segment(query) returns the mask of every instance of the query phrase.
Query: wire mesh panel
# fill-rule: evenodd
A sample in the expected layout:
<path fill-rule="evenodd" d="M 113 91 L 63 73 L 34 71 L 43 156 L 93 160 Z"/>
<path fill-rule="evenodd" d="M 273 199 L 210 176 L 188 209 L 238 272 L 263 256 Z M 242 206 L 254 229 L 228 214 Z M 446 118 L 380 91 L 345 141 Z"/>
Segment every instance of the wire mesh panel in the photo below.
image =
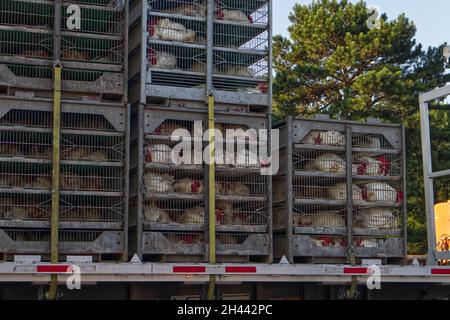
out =
<path fill-rule="evenodd" d="M 63 103 L 61 117 L 60 192 L 59 216 L 61 223 L 61 253 L 92 254 L 111 254 L 115 257 L 123 255 L 126 247 L 124 230 L 127 219 L 127 165 L 128 161 L 127 134 L 127 110 L 122 107 L 87 105 Z M 5 110 L 0 114 L 0 220 L 1 232 L 5 237 L 4 252 L 19 254 L 47 254 L 49 247 L 49 234 L 51 211 L 52 165 L 53 140 L 52 131 L 52 105 L 43 102 L 30 105 L 27 101 L 20 102 L 14 99 L 0 101 Z M 16 228 L 14 232 L 8 233 L 11 228 Z M 102 230 L 117 230 L 110 233 Z"/>
<path fill-rule="evenodd" d="M 356 126 L 352 135 L 352 142 L 353 148 L 352 152 L 353 164 L 358 167 L 353 174 L 353 180 L 361 189 L 365 203 L 357 206 L 353 212 L 356 253 L 360 257 L 375 256 L 399 257 L 405 249 L 404 231 L 406 227 L 404 216 L 405 212 L 404 167 L 403 139 L 401 129 L 389 130 L 377 130 Z"/>
<path fill-rule="evenodd" d="M 125 204 L 123 197 L 108 197 L 84 196 L 63 196 L 60 205 L 60 220 L 63 221 L 112 222 L 124 222 Z"/>
<path fill-rule="evenodd" d="M 214 51 L 215 63 L 214 71 L 217 75 L 214 84 L 218 89 L 244 92 L 251 93 L 266 93 L 263 84 L 267 83 L 268 79 L 269 69 L 268 57 L 269 53 L 269 1 L 230 1 L 218 1 L 216 4 L 216 22 L 214 26 L 214 45 L 217 49 Z"/>
<path fill-rule="evenodd" d="M 158 15 L 150 15 L 148 21 L 148 34 L 149 36 L 147 50 L 147 67 L 151 74 L 151 78 L 146 79 L 150 82 L 154 84 L 174 86 L 194 87 L 205 83 L 206 65 L 206 26 L 205 21 L 194 20 L 190 19 L 167 17 L 162 17 Z M 187 9 L 187 3 L 178 3 L 173 2 L 166 4 L 155 4 L 156 9 L 160 8 L 161 12 L 169 12 L 172 10 L 177 10 L 178 7 Z"/>
<path fill-rule="evenodd" d="M 36 33 L 20 31 L 0 30 L 0 51 L 2 55 L 15 57 L 20 56 L 30 58 L 51 59 L 53 54 L 53 37 L 51 34 L 43 33 Z"/>
<path fill-rule="evenodd" d="M 19 194 L 13 194 L 6 192 L 2 192 L 0 199 L 0 219 L 14 221 L 37 220 L 49 221 L 51 212 L 51 207 L 50 194 Z"/>
<path fill-rule="evenodd" d="M 92 38 L 85 38 L 66 36 L 62 36 L 61 55 L 61 60 L 74 61 L 93 62 L 100 63 L 123 64 L 124 60 L 123 44 L 123 40 L 100 39 Z"/>
<path fill-rule="evenodd" d="M 68 9 L 71 4 L 63 4 L 62 9 L 62 30 L 73 31 L 85 33 L 95 33 L 99 34 L 123 36 L 124 33 L 125 23 L 124 11 L 118 6 L 115 10 L 111 10 L 111 7 L 106 8 L 80 7 L 81 18 L 79 19 L 80 28 L 73 29 L 73 20 L 70 20 L 71 15 L 71 11 Z"/>
<path fill-rule="evenodd" d="M 155 259 L 159 260 L 166 259 L 179 262 L 189 256 L 197 256 L 201 260 L 204 254 L 204 237 L 203 232 L 206 219 L 204 201 L 205 187 L 203 163 L 193 163 L 193 135 L 197 130 L 200 134 L 198 141 L 202 147 L 202 136 L 203 132 L 201 122 L 203 118 L 202 114 L 178 111 L 174 112 L 149 108 L 145 109 L 143 121 L 144 133 L 142 141 L 142 152 L 140 156 L 143 176 L 133 179 L 142 187 L 139 187 L 143 194 L 141 217 L 142 225 L 144 232 L 142 242 L 142 253 L 145 259 Z M 190 141 L 187 145 L 179 139 L 171 139 L 174 133 Z M 195 121 L 200 121 L 200 128 L 195 128 Z M 184 156 L 180 164 L 173 161 Z M 150 241 L 158 241 L 158 244 L 149 244 Z"/>
<path fill-rule="evenodd" d="M 269 59 L 270 36 L 269 25 L 269 1 L 217 1 L 215 7 L 212 43 L 214 48 L 212 70 L 214 87 L 219 90 L 231 91 L 250 94 L 268 94 L 269 70 L 270 66 Z M 175 87 L 203 88 L 205 81 L 204 75 L 208 72 L 206 61 L 207 43 L 206 34 L 207 30 L 206 21 L 207 6 L 206 1 L 179 0 L 169 1 L 154 0 L 148 2 L 149 8 L 147 29 L 148 33 L 147 64 L 148 69 L 147 84 Z M 184 71 L 181 75 L 179 71 Z"/>
<path fill-rule="evenodd" d="M 123 100 L 126 90 L 124 73 L 127 62 L 126 46 L 127 24 L 125 1 L 86 1 L 64 2 L 62 6 L 62 29 L 60 55 L 63 62 L 62 81 L 63 95 L 67 98 L 83 99 L 94 95 L 96 100 L 117 101 Z M 1 57 L 0 72 L 0 92 L 10 95 L 33 97 L 51 97 L 53 88 L 53 74 L 52 61 L 54 49 L 54 4 L 49 1 L 32 1 L 4 0 L 0 5 L 0 53 Z M 81 20 L 73 19 L 74 10 L 68 8 L 73 4 L 79 4 Z"/>
<path fill-rule="evenodd" d="M 37 1 L 36 2 L 30 1 L 3 0 L 0 4 L 0 24 L 5 25 L 27 27 L 39 30 L 47 30 L 53 28 L 53 4 L 49 3 L 44 3 Z"/>
<path fill-rule="evenodd" d="M 356 258 L 380 258 L 400 258 L 405 256 L 406 222 L 404 179 L 405 175 L 404 154 L 404 138 L 401 126 L 391 125 L 384 125 L 378 122 L 359 123 L 355 122 L 330 120 L 329 118 L 321 117 L 315 119 L 296 119 L 288 118 L 284 132 L 287 145 L 281 152 L 290 152 L 287 157 L 281 156 L 286 162 L 288 180 L 281 189 L 287 190 L 286 196 L 276 195 L 280 202 L 287 204 L 279 207 L 277 214 L 287 218 L 274 218 L 279 233 L 276 247 L 289 252 L 291 261 L 332 261 L 328 258 L 335 258 L 340 262 L 349 257 L 354 252 Z M 282 235 L 283 230 L 288 231 L 292 226 L 293 234 Z M 353 230 L 349 233 L 351 225 Z"/>
<path fill-rule="evenodd" d="M 224 21 L 237 22 L 245 24 L 254 24 L 267 25 L 269 21 L 269 0 L 252 0 L 248 1 L 242 0 L 217 0 L 216 3 L 216 19 L 220 21 Z"/>

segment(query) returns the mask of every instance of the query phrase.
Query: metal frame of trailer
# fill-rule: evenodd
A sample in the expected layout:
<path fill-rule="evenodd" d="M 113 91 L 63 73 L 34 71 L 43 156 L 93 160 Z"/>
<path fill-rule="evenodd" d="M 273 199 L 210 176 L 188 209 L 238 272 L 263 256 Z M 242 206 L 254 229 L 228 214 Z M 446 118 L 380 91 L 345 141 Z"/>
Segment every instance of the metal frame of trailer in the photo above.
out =
<path fill-rule="evenodd" d="M 211 274 L 215 276 L 218 284 L 257 283 L 269 282 L 274 283 L 317 283 L 325 285 L 334 284 L 357 284 L 364 285 L 372 274 L 371 268 L 366 265 L 359 266 L 343 265 L 298 265 L 282 264 L 278 265 L 260 264 L 181 264 L 123 263 L 86 263 L 82 262 L 53 264 L 38 262 L 10 262 L 0 264 L 0 282 L 19 283 L 29 282 L 38 283 L 48 283 L 50 275 L 58 275 L 59 284 L 64 284 L 69 276 L 73 274 L 70 269 L 74 264 L 81 268 L 81 284 L 96 284 L 110 282 L 120 282 L 127 283 L 178 282 L 194 285 L 209 283 Z M 450 285 L 450 267 L 424 266 L 400 266 L 386 265 L 380 267 L 380 283 L 424 283 Z"/>
<path fill-rule="evenodd" d="M 433 101 L 446 98 L 450 95 L 450 85 L 448 85 L 423 94 L 419 95 L 421 128 L 422 148 L 424 183 L 425 193 L 426 215 L 428 242 L 428 256 L 427 263 L 430 265 L 435 265 L 438 260 L 445 260 L 450 259 L 450 251 L 437 251 L 436 231 L 435 222 L 435 214 L 434 207 L 435 203 L 434 196 L 434 188 L 433 181 L 436 179 L 450 176 L 450 169 L 437 172 L 433 171 L 431 138 L 429 116 L 429 104 Z"/>

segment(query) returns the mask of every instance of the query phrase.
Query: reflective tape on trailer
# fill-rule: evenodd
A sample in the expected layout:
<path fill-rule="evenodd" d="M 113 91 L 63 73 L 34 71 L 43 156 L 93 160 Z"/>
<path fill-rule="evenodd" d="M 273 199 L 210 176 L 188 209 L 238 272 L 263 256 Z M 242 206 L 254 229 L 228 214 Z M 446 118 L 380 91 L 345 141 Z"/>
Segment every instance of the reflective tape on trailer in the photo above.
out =
<path fill-rule="evenodd" d="M 225 269 L 225 273 L 257 273 L 257 268 L 254 266 L 226 266 Z"/>
<path fill-rule="evenodd" d="M 51 274 L 60 274 L 67 273 L 71 272 L 72 268 L 72 266 L 70 265 L 60 265 L 50 264 L 48 265 L 37 265 L 36 268 L 36 272 L 38 273 Z"/>
<path fill-rule="evenodd" d="M 362 275 L 369 274 L 369 268 L 361 267 L 344 267 L 343 269 L 343 273 L 348 275 L 349 274 L 358 275 Z"/>
<path fill-rule="evenodd" d="M 434 275 L 450 275 L 450 268 L 431 268 L 431 274 Z"/>
<path fill-rule="evenodd" d="M 197 273 L 206 273 L 206 267 L 204 266 L 173 266 L 173 270 L 172 268 L 173 273 L 192 273 L 190 274 Z"/>

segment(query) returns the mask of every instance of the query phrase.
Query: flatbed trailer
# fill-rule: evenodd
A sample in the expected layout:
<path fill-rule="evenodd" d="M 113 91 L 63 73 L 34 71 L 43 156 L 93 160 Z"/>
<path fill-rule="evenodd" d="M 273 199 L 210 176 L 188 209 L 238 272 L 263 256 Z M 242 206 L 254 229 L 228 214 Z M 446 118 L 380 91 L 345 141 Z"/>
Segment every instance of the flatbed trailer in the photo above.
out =
<path fill-rule="evenodd" d="M 369 277 L 373 276 L 373 266 L 329 265 L 320 265 L 302 264 L 298 265 L 282 264 L 219 264 L 213 265 L 207 264 L 133 263 L 72 263 L 50 264 L 42 262 L 30 263 L 5 262 L 0 265 L 0 282 L 22 283 L 26 282 L 41 283 L 48 282 L 51 274 L 59 274 L 59 283 L 64 284 L 73 273 L 71 268 L 75 265 L 79 267 L 81 272 L 81 284 L 120 282 L 141 282 L 145 283 L 158 282 L 182 282 L 186 284 L 193 283 L 197 284 L 208 283 L 210 275 L 217 275 L 217 283 L 228 283 L 253 282 L 257 283 L 270 282 L 290 282 L 303 283 L 307 282 L 345 284 L 352 282 L 352 277 L 356 277 L 357 284 L 366 284 Z M 381 283 L 423 283 L 450 284 L 450 267 L 410 265 L 401 266 L 389 265 L 379 266 Z"/>
<path fill-rule="evenodd" d="M 379 266 L 380 289 L 369 290 L 367 283 L 374 280 L 372 272 L 374 268 L 367 265 L 354 266 L 348 265 L 234 264 L 194 264 L 128 263 L 76 263 L 80 271 L 80 289 L 69 290 L 66 285 L 68 279 L 73 281 L 73 263 L 50 264 L 43 262 L 6 262 L 0 264 L 0 299 L 44 299 L 52 274 L 58 274 L 58 299 L 68 300 L 73 299 L 101 300 L 105 299 L 136 300 L 150 299 L 155 300 L 192 300 L 205 299 L 211 275 L 216 276 L 216 299 L 223 300 L 231 299 L 244 300 L 336 300 L 349 299 L 348 293 L 353 287 L 355 295 L 352 299 L 363 300 L 393 299 L 406 300 L 431 299 L 446 300 L 450 298 L 450 267 L 411 265 L 400 266 L 390 265 Z"/>

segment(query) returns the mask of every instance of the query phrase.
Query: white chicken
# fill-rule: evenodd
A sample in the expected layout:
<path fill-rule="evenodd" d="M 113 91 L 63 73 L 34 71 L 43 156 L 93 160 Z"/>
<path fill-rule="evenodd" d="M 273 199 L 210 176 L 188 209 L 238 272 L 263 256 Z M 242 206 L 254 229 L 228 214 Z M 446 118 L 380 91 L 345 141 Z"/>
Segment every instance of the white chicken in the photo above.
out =
<path fill-rule="evenodd" d="M 170 146 L 163 144 L 159 144 L 157 145 L 150 145 L 146 148 L 145 157 L 145 161 L 147 162 L 162 163 L 172 163 L 172 149 Z"/>
<path fill-rule="evenodd" d="M 160 208 L 154 203 L 153 202 L 144 207 L 144 216 L 145 220 L 151 222 L 170 223 L 171 221 L 170 217 L 166 211 Z"/>
<path fill-rule="evenodd" d="M 318 212 L 311 214 L 306 215 L 304 214 L 298 214 L 294 219 L 294 223 L 299 226 L 325 227 L 345 227 L 346 225 L 344 218 L 340 215 L 335 212 L 322 211 L 324 212 Z"/>
<path fill-rule="evenodd" d="M 154 192 L 171 192 L 173 189 L 172 185 L 174 181 L 174 177 L 170 175 L 166 174 L 160 174 L 149 172 L 147 172 L 144 176 L 144 183 L 147 191 Z"/>
<path fill-rule="evenodd" d="M 337 131 L 321 131 L 313 130 L 307 134 L 303 139 L 301 143 L 306 144 L 318 145 L 339 146 L 345 146 L 345 136 Z"/>
<path fill-rule="evenodd" d="M 363 209 L 356 217 L 355 222 L 355 226 L 363 228 L 388 229 L 393 229 L 397 228 L 397 220 L 395 215 L 390 210 L 381 208 L 371 208 L 369 209 Z"/>
<path fill-rule="evenodd" d="M 401 196 L 397 191 L 397 190 L 388 184 L 380 182 L 371 182 L 373 183 L 368 183 L 364 185 L 364 197 L 367 201 L 374 202 L 383 202 L 394 203 L 399 201 Z"/>
<path fill-rule="evenodd" d="M 336 200 L 347 200 L 347 187 L 346 183 L 338 183 L 328 189 L 328 194 L 329 198 Z M 357 185 L 353 184 L 352 187 L 352 193 L 353 201 L 360 201 L 364 200 L 363 195 L 363 191 Z"/>
<path fill-rule="evenodd" d="M 173 183 L 173 191 L 175 192 L 184 193 L 201 194 L 203 191 L 203 184 L 201 181 L 185 178 L 187 179 L 184 179 L 178 180 Z"/>
<path fill-rule="evenodd" d="M 203 206 L 196 206 L 196 207 L 189 209 L 185 211 L 182 219 L 182 223 L 193 223 L 197 224 L 204 223 L 204 220 L 205 210 Z"/>
<path fill-rule="evenodd" d="M 194 42 L 196 38 L 196 32 L 190 29 L 188 29 L 183 25 L 179 23 L 173 22 L 169 19 L 163 19 L 151 25 L 149 30 L 150 34 L 153 38 L 170 41 L 189 42 Z"/>
<path fill-rule="evenodd" d="M 363 238 L 365 239 L 360 239 L 357 241 L 357 245 L 358 247 L 367 248 L 376 248 L 381 246 L 382 244 L 382 240 L 377 241 L 379 240 L 372 238 Z"/>
<path fill-rule="evenodd" d="M 243 11 L 237 10 L 232 10 L 224 9 L 222 10 L 218 10 L 216 14 L 217 19 L 219 20 L 223 20 L 237 22 L 245 24 L 250 24 L 253 22 L 251 17 L 247 16 Z"/>
<path fill-rule="evenodd" d="M 321 247 L 341 247 L 345 246 L 345 242 L 342 238 L 338 237 L 326 236 L 319 236 L 321 237 L 313 238 L 314 243 L 318 246 Z"/>
<path fill-rule="evenodd" d="M 305 167 L 306 171 L 314 171 L 316 170 L 327 173 L 346 173 L 346 162 L 342 158 L 335 154 L 326 153 L 319 156 L 315 159 L 307 163 Z"/>
<path fill-rule="evenodd" d="M 389 174 L 390 167 L 390 163 L 386 157 L 382 156 L 375 159 L 369 156 L 365 156 L 360 158 L 357 167 L 357 174 L 362 175 L 366 175 L 375 176 L 380 175 L 384 176 Z"/>
<path fill-rule="evenodd" d="M 177 58 L 173 54 L 166 52 L 159 52 L 157 53 L 153 51 L 149 55 L 149 61 L 151 65 L 152 66 L 156 67 L 169 69 L 173 69 L 177 67 Z"/>

